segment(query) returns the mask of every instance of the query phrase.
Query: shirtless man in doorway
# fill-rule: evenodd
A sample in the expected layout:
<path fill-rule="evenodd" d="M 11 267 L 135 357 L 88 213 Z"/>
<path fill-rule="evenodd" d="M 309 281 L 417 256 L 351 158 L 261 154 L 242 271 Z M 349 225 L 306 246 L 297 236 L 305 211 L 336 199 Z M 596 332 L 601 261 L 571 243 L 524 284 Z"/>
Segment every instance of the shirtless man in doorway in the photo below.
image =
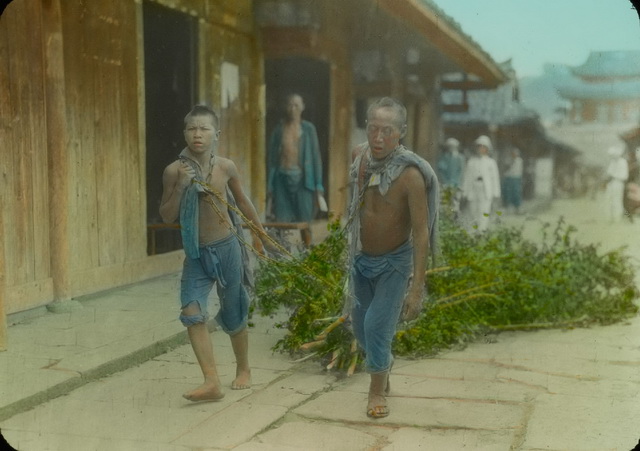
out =
<path fill-rule="evenodd" d="M 268 196 L 273 206 L 273 213 L 277 222 L 310 222 L 314 217 L 318 199 L 324 192 L 322 181 L 322 165 L 316 128 L 311 122 L 302 119 L 302 113 L 305 107 L 302 97 L 297 94 L 292 94 L 287 97 L 286 108 L 287 114 L 285 119 L 277 125 L 269 140 L 268 151 Z M 306 248 L 311 244 L 311 230 L 301 230 L 301 237 Z"/>

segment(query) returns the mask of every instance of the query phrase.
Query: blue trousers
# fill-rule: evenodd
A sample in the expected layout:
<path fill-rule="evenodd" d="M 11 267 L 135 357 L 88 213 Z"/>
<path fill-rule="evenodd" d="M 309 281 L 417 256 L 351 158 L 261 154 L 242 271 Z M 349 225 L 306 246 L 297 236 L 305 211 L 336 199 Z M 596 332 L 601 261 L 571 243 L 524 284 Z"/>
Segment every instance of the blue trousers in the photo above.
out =
<path fill-rule="evenodd" d="M 505 205 L 509 206 L 513 205 L 514 207 L 519 208 L 522 202 L 522 177 L 505 177 L 503 184 L 503 193 Z"/>
<path fill-rule="evenodd" d="M 395 335 L 396 327 L 402 308 L 413 266 L 413 246 L 409 240 L 395 250 L 382 256 L 372 256 L 362 253 L 356 256 L 352 273 L 352 280 L 355 297 L 355 301 L 352 313 L 352 323 L 355 335 L 360 345 L 364 350 L 366 355 L 365 368 L 367 372 L 374 373 L 389 371 L 392 362 L 391 345 Z"/>

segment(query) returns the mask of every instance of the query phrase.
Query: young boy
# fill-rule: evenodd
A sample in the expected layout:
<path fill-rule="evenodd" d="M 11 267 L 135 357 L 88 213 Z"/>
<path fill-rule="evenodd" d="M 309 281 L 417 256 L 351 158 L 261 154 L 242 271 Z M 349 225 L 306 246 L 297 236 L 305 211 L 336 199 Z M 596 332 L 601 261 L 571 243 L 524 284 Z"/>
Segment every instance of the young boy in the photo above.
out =
<path fill-rule="evenodd" d="M 220 301 L 220 309 L 216 317 L 217 322 L 230 338 L 237 365 L 235 378 L 231 385 L 232 389 L 250 389 L 251 375 L 248 359 L 248 341 L 247 320 L 250 300 L 243 284 L 244 265 L 241 244 L 233 230 L 233 224 L 227 203 L 236 203 L 239 210 L 257 227 L 262 239 L 267 238 L 254 207 L 245 193 L 235 164 L 230 160 L 216 155 L 219 133 L 219 119 L 215 111 L 206 106 L 197 105 L 187 114 L 184 121 L 184 135 L 187 146 L 181 153 L 179 159 L 166 167 L 163 174 L 163 195 L 159 211 L 165 223 L 171 223 L 180 218 L 184 249 L 186 254 L 181 281 L 181 312 L 180 319 L 187 328 L 191 343 L 204 377 L 204 383 L 199 387 L 182 395 L 190 401 L 208 401 L 221 399 L 224 395 L 221 389 L 213 354 L 213 349 L 207 326 L 207 299 L 215 281 Z M 194 179 L 209 185 L 206 191 L 200 183 L 192 183 Z M 220 194 L 214 196 L 208 189 Z"/>

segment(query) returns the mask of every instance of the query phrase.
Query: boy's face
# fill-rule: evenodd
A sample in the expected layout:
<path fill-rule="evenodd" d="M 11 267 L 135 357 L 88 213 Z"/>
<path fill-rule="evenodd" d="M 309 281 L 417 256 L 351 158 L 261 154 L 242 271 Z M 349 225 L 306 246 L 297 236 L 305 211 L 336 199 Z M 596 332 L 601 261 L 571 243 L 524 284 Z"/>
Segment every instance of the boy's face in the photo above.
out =
<path fill-rule="evenodd" d="M 217 141 L 219 132 L 214 125 L 214 118 L 209 115 L 198 115 L 189 117 L 185 126 L 184 133 L 185 140 L 189 149 L 194 153 L 199 154 L 203 153 L 214 148 L 214 145 Z"/>
<path fill-rule="evenodd" d="M 366 133 L 372 157 L 376 159 L 382 159 L 389 155 L 398 145 L 402 135 L 402 131 L 398 123 L 398 119 L 395 109 L 383 107 L 372 111 L 370 116 L 367 121 Z"/>

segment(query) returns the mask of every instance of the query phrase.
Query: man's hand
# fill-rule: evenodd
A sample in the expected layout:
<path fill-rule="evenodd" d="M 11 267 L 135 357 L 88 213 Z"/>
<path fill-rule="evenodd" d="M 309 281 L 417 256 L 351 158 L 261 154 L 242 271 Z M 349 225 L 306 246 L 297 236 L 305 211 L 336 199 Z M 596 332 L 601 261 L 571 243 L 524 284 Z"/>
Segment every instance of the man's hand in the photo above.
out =
<path fill-rule="evenodd" d="M 401 314 L 401 320 L 406 321 L 410 321 L 416 319 L 419 315 L 422 310 L 423 298 L 423 289 L 411 289 L 407 294 L 405 298 Z"/>

